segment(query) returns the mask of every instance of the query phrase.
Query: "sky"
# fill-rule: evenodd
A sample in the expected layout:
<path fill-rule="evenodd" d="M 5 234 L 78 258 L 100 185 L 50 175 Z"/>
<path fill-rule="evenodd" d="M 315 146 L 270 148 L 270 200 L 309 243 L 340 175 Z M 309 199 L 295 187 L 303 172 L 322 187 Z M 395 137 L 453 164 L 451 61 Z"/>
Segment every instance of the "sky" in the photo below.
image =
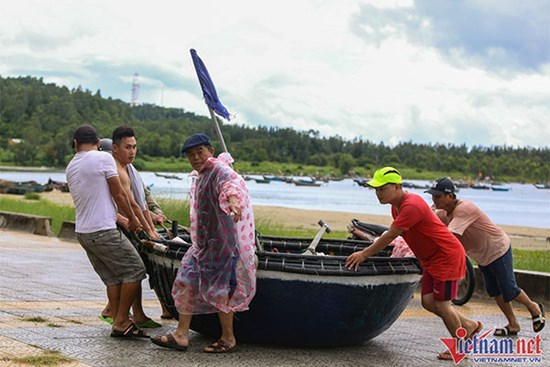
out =
<path fill-rule="evenodd" d="M 360 139 L 392 146 L 402 142 L 480 146 L 503 146 L 544 148 L 550 146 L 550 2 L 545 0 L 417 0 L 288 0 L 268 1 L 246 0 L 167 0 L 145 1 L 107 0 L 0 0 L 0 73 L 2 77 L 33 76 L 71 89 L 79 86 L 94 93 L 99 89 L 102 96 L 131 102 L 134 73 L 139 74 L 139 102 L 179 108 L 209 117 L 189 53 L 193 47 L 207 66 L 222 102 L 233 116 L 228 123 L 250 126 L 278 127 L 317 132 L 324 137 L 339 136 L 347 140 Z"/>

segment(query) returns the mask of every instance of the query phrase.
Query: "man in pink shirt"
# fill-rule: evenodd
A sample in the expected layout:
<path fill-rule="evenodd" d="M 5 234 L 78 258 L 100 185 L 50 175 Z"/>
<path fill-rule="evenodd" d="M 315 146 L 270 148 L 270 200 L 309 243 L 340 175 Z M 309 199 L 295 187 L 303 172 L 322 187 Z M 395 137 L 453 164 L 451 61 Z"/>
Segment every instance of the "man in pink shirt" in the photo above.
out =
<path fill-rule="evenodd" d="M 451 300 L 457 297 L 457 282 L 465 276 L 465 252 L 460 243 L 437 217 L 422 197 L 402 190 L 402 178 L 399 172 L 393 167 L 385 167 L 376 171 L 372 180 L 367 183 L 376 190 L 376 196 L 381 204 L 391 204 L 392 215 L 394 219 L 389 229 L 370 246 L 361 251 L 355 252 L 348 257 L 345 264 L 350 269 L 357 269 L 360 263 L 383 249 L 398 236 L 402 236 L 420 262 L 423 268 L 422 285 L 422 304 L 425 309 L 435 314 L 441 318 L 450 334 L 455 338 L 458 328 L 464 328 L 467 332 L 467 336 L 471 337 L 482 330 L 482 324 L 464 316 L 451 306 Z M 438 359 L 453 360 L 449 351 L 438 354 Z"/>
<path fill-rule="evenodd" d="M 456 190 L 451 180 L 447 178 L 443 178 L 436 181 L 432 188 L 424 192 L 431 194 L 436 208 L 436 214 L 455 236 L 459 239 L 468 255 L 478 263 L 478 268 L 482 272 L 487 293 L 494 298 L 497 304 L 508 320 L 508 325 L 495 329 L 494 336 L 510 336 L 517 335 L 520 330 L 520 324 L 513 311 L 511 301 L 516 300 L 525 306 L 532 316 L 533 331 L 539 332 L 544 328 L 545 322 L 543 305 L 532 301 L 523 290 L 518 287 L 513 269 L 513 262 L 511 244 L 510 240 L 504 231 L 492 222 L 482 210 L 469 200 L 457 199 Z"/>

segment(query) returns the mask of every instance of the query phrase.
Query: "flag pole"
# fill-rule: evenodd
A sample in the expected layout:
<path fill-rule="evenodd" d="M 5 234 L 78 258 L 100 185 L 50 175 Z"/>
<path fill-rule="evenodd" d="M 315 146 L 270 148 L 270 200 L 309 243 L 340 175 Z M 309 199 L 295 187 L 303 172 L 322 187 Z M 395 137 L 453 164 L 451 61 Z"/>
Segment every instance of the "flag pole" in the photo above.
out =
<path fill-rule="evenodd" d="M 228 150 L 226 145 L 220 128 L 216 117 L 213 110 L 207 105 L 209 111 L 219 139 L 223 148 L 224 152 L 228 153 Z"/>

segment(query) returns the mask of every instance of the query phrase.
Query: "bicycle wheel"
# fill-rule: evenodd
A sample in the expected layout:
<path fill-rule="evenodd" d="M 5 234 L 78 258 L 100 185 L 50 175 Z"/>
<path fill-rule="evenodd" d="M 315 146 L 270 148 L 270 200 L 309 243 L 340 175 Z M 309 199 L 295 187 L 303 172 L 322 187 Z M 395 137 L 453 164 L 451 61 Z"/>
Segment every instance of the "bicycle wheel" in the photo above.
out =
<path fill-rule="evenodd" d="M 452 300 L 452 303 L 456 305 L 464 305 L 469 301 L 473 294 L 475 287 L 475 273 L 474 268 L 468 257 L 466 257 L 466 275 L 464 279 L 459 282 L 458 287 L 458 293 L 456 298 Z"/>

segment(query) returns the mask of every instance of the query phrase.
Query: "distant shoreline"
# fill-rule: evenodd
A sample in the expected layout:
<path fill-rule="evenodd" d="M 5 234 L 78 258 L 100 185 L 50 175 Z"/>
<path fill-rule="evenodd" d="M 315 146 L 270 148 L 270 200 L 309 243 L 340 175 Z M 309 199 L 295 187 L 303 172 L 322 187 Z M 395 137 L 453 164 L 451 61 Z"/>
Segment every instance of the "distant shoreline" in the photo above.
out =
<path fill-rule="evenodd" d="M 55 172 L 59 172 L 64 170 L 63 168 L 45 167 L 46 166 L 34 167 L 29 167 L 9 166 L 0 166 L 0 171 L 19 171 L 40 172 L 46 172 L 50 171 Z"/>
<path fill-rule="evenodd" d="M 348 212 L 317 210 L 299 209 L 265 205 L 255 205 L 253 208 L 256 221 L 263 221 L 288 228 L 301 228 L 315 230 L 319 228 L 318 221 L 322 218 L 334 231 L 347 231 L 347 225 L 351 223 L 351 219 L 356 219 L 367 222 L 388 225 L 392 222 L 391 216 Z M 511 241 L 514 248 L 534 250 L 548 250 L 550 246 L 545 240 L 550 236 L 550 228 L 520 226 L 498 225 L 511 237 Z M 44 199 L 60 205 L 73 205 L 72 199 L 70 194 L 55 190 L 50 192 L 45 192 L 40 194 Z M 24 198 L 20 195 L 2 194 L 0 197 L 8 197 L 18 199 Z"/>

